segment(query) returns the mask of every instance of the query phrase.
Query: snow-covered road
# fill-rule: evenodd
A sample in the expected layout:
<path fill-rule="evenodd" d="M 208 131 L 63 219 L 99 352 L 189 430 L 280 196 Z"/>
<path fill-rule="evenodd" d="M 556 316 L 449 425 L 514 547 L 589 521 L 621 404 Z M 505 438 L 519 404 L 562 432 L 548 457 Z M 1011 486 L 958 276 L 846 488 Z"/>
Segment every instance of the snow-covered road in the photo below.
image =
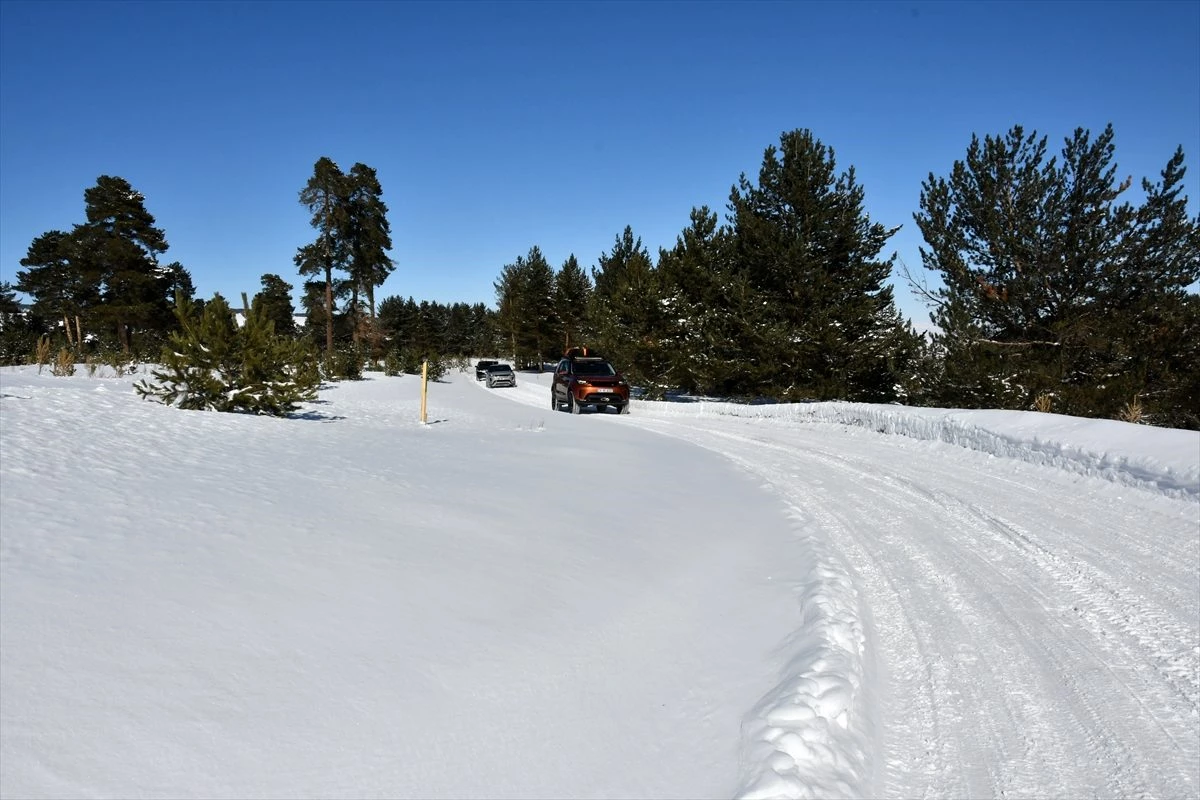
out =
<path fill-rule="evenodd" d="M 667 412 L 661 404 L 639 403 L 623 423 L 685 440 L 724 455 L 768 485 L 790 511 L 817 564 L 803 582 L 824 640 L 814 649 L 811 630 L 780 685 L 764 699 L 753 725 L 747 788 L 750 797 L 836 793 L 839 770 L 828 772 L 833 785 L 814 784 L 813 768 L 840 747 L 850 770 L 887 797 L 1195 797 L 1200 790 L 1200 587 L 1200 515 L 1196 503 L 938 442 L 918 442 L 850 426 L 779 424 L 777 420 Z M 546 376 L 525 375 L 519 399 L 534 405 L 547 400 Z M 875 733 L 878 750 L 857 748 L 837 720 L 845 712 L 841 725 Z"/>
<path fill-rule="evenodd" d="M 631 415 L 571 415 L 550 410 L 547 374 L 520 373 L 518 388 L 490 390 L 460 371 L 429 387 L 430 423 L 418 422 L 419 381 L 409 376 L 333 384 L 294 420 L 180 411 L 137 399 L 127 375 L 54 377 L 31 368 L 0 369 L 0 795 L 18 797 L 873 797 L 1196 798 L 1200 791 L 1200 434 L 1041 414 L 827 404 L 761 407 L 635 402 Z"/>

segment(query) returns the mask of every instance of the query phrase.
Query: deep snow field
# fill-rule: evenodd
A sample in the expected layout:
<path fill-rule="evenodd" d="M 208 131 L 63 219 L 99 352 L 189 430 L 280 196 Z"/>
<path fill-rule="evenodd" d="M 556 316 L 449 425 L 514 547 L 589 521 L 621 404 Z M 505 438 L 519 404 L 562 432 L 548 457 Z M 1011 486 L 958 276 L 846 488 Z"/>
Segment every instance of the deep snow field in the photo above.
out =
<path fill-rule="evenodd" d="M 429 387 L 429 422 L 419 422 L 419 378 L 382 376 L 330 385 L 294 419 L 179 411 L 138 398 L 132 376 L 58 377 L 26 367 L 0 369 L 0 795 L 6 797 L 657 797 L 1197 797 L 1200 793 L 1200 434 L 1030 412 L 962 411 L 835 403 L 762 406 L 634 401 L 631 415 L 558 413 L 549 408 L 548 374 L 519 373 L 517 388 L 490 390 L 458 370 Z"/>

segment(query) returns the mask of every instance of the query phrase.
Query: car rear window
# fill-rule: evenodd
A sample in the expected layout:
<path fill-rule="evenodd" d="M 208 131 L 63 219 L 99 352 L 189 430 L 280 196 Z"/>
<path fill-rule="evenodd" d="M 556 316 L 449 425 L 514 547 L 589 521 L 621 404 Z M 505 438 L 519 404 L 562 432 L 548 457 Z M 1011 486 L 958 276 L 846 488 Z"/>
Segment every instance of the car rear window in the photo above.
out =
<path fill-rule="evenodd" d="M 608 362 L 587 362 L 577 361 L 575 364 L 575 374 L 589 376 L 611 376 L 616 374 L 615 370 Z"/>

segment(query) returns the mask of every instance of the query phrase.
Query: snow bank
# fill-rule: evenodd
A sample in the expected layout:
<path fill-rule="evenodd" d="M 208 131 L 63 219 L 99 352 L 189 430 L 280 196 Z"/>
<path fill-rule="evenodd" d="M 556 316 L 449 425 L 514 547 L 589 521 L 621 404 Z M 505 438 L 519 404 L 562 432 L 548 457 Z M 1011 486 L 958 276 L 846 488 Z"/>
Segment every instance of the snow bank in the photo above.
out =
<path fill-rule="evenodd" d="M 867 796 L 875 768 L 875 723 L 870 685 L 873 679 L 862 612 L 853 576 L 819 531 L 796 512 L 797 538 L 812 557 L 809 568 L 797 585 L 798 602 L 803 610 L 803 623 L 783 645 L 788 658 L 780 681 L 756 704 L 743 725 L 742 785 L 736 796 L 739 800 L 850 798 Z"/>
<path fill-rule="evenodd" d="M 747 405 L 724 402 L 703 401 L 694 403 L 655 403 L 654 412 L 666 415 L 696 416 L 713 415 L 757 419 L 777 419 L 791 422 L 840 424 L 923 440 L 945 442 L 1000 457 L 1018 459 L 1178 497 L 1200 498 L 1200 432 L 1158 428 L 1108 420 L 1098 420 L 1035 412 L 994 410 L 979 411 L 836 402 L 769 405 Z"/>

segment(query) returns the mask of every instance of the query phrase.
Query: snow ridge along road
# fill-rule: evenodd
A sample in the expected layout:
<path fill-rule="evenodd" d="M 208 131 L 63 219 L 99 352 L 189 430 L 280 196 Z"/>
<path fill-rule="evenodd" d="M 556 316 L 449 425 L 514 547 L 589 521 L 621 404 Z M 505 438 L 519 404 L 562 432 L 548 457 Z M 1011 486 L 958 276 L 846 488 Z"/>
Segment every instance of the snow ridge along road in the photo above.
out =
<path fill-rule="evenodd" d="M 796 533 L 814 560 L 807 574 L 793 575 L 805 625 L 786 643 L 791 656 L 779 682 L 746 717 L 741 797 L 1196 797 L 1200 789 L 1200 437 L 1193 433 L 1018 412 L 967 412 L 844 404 L 763 407 L 639 402 L 627 418 L 581 418 L 579 424 L 622 424 L 675 437 L 722 454 L 765 483 L 791 511 Z M 533 404 L 544 401 L 546 376 L 523 374 L 521 391 L 506 396 Z"/>

